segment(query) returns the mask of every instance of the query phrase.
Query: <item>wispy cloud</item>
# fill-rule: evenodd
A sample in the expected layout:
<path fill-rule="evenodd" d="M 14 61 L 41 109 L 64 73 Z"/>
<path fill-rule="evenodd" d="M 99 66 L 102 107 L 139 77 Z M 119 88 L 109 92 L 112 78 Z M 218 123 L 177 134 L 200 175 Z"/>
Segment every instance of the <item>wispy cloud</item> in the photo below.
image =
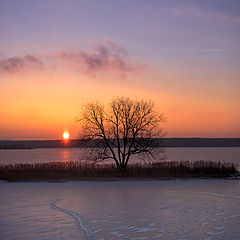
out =
<path fill-rule="evenodd" d="M 136 67 L 134 64 L 130 63 L 127 52 L 125 48 L 118 45 L 114 42 L 110 40 L 100 44 L 96 44 L 92 50 L 63 51 L 57 54 L 57 57 L 63 60 L 70 65 L 76 70 L 82 72 L 91 76 L 95 76 L 98 72 L 112 72 L 119 73 L 123 75 L 136 69 Z"/>
<path fill-rule="evenodd" d="M 34 69 L 44 69 L 44 64 L 42 60 L 32 55 L 27 55 L 23 57 L 22 57 L 0 58 L 0 73 L 14 73 L 22 71 L 28 71 Z"/>

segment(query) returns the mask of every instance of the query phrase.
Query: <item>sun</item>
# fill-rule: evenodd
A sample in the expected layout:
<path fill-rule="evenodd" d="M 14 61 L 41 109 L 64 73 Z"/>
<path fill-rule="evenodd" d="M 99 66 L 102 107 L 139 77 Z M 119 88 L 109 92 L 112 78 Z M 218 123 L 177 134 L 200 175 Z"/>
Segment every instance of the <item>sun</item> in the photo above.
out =
<path fill-rule="evenodd" d="M 63 138 L 66 140 L 70 139 L 69 138 L 69 132 L 67 131 L 66 130 L 63 134 Z"/>

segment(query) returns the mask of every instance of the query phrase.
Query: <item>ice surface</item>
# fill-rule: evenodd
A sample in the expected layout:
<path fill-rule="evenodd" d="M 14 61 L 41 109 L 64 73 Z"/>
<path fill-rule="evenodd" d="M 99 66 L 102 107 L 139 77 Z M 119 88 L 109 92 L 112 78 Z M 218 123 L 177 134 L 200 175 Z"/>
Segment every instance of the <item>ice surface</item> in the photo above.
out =
<path fill-rule="evenodd" d="M 122 240 L 126 239 L 133 240 L 170 239 L 176 240 L 185 239 L 209 239 L 240 240 L 240 181 L 234 180 L 178 180 L 176 181 L 135 181 L 113 182 L 86 182 L 82 181 L 51 183 L 47 182 L 29 183 L 18 183 L 0 182 L 1 197 L 0 202 L 0 239 L 23 240 L 59 240 L 63 239 L 80 240 Z"/>

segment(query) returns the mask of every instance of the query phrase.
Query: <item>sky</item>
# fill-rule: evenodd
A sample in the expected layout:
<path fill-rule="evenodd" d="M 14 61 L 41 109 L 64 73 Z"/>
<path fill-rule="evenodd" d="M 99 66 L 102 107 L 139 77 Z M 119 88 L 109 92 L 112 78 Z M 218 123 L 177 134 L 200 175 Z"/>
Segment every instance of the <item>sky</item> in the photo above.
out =
<path fill-rule="evenodd" d="M 166 122 L 162 125 L 167 137 L 240 137 L 240 0 L 184 0 L 180 1 L 170 0 L 40 0 L 0 0 L 0 139 L 59 139 L 64 131 L 68 130 L 72 139 L 78 137 L 79 127 L 76 121 L 84 104 L 90 101 L 98 101 L 107 104 L 112 98 L 122 96 L 134 99 L 154 100 L 156 111 L 165 114 Z"/>

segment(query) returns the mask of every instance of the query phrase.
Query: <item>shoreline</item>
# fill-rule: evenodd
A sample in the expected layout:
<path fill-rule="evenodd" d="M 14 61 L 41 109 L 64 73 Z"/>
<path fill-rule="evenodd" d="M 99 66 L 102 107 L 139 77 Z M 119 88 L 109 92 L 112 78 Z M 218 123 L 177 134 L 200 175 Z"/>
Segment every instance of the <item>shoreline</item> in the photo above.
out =
<path fill-rule="evenodd" d="M 156 138 L 155 140 L 159 147 L 164 148 L 178 147 L 182 148 L 189 147 L 240 147 L 240 137 L 230 138 L 214 138 L 192 137 L 189 138 L 179 137 L 171 138 Z M 43 148 L 91 148 L 96 144 L 96 140 L 89 141 L 87 142 L 80 139 L 70 139 L 66 142 L 60 139 L 44 140 L 5 140 L 1 139 L 0 142 L 0 148 L 10 147 Z"/>
<path fill-rule="evenodd" d="M 203 181 L 207 180 L 211 180 L 216 181 L 214 180 L 220 181 L 218 180 L 236 181 L 240 181 L 240 177 L 236 178 L 232 177 L 220 178 L 207 177 L 203 178 L 190 178 L 192 177 L 186 178 L 172 178 L 168 177 L 170 178 L 160 178 L 156 179 L 152 178 L 146 179 L 147 178 L 140 179 L 142 178 L 136 179 L 138 178 L 128 178 L 118 179 L 120 178 L 112 179 L 101 178 L 95 179 L 88 179 L 84 178 L 80 179 L 68 179 L 46 180 L 41 179 L 37 180 L 28 180 L 30 179 L 22 180 L 10 180 L 0 179 L 0 182 L 19 183 L 60 183 L 79 182 L 149 182 L 174 181 L 178 182 L 185 181 L 204 180 Z"/>

